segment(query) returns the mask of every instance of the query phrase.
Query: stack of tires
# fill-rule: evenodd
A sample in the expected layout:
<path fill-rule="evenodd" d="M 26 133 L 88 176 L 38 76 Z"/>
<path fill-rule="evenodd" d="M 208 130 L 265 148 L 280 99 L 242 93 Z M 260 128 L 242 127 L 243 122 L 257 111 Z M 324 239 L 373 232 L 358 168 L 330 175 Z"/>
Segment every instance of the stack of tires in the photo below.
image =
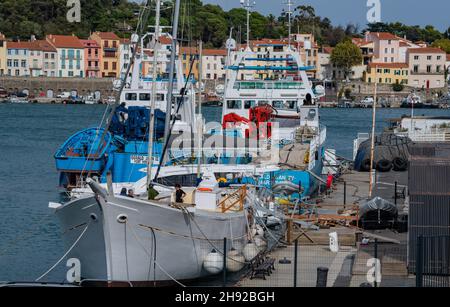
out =
<path fill-rule="evenodd" d="M 408 169 L 409 145 L 412 143 L 410 139 L 386 133 L 379 136 L 376 135 L 373 159 L 373 165 L 371 165 L 371 139 L 361 143 L 355 161 L 355 170 L 366 172 L 370 171 L 372 169 L 376 169 L 380 172 L 388 172 L 392 170 L 397 171 L 405 171 Z"/>

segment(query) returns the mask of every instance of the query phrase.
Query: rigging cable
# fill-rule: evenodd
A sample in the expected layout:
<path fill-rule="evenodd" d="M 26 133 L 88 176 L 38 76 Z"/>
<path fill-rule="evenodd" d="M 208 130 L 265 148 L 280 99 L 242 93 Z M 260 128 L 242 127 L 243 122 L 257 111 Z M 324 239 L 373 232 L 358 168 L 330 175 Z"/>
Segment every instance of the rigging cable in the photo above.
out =
<path fill-rule="evenodd" d="M 88 229 L 90 225 L 90 221 L 72 245 L 62 257 L 49 269 L 43 274 L 34 281 L 38 282 L 39 281 L 51 272 L 55 267 L 59 265 L 75 247 L 84 235 Z"/>

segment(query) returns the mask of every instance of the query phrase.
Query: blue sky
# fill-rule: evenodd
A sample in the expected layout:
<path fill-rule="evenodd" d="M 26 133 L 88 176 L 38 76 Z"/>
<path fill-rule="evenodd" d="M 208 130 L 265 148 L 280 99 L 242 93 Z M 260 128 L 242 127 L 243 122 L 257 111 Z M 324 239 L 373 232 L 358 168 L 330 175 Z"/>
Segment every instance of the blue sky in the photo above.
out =
<path fill-rule="evenodd" d="M 394 22 L 398 21 L 410 25 L 425 25 L 430 24 L 442 31 L 450 27 L 450 0 L 380 0 L 381 4 L 382 22 Z M 330 18 L 335 25 L 345 25 L 350 22 L 358 24 L 361 28 L 365 26 L 366 22 L 367 6 L 367 0 L 293 0 L 296 6 L 309 4 L 315 8 L 318 15 Z M 284 4 L 285 0 L 254 0 L 256 3 L 256 10 L 266 15 L 271 13 L 277 16 L 285 6 Z M 203 0 L 204 3 L 208 3 L 219 4 L 226 10 L 236 7 L 240 7 L 239 0 Z"/>

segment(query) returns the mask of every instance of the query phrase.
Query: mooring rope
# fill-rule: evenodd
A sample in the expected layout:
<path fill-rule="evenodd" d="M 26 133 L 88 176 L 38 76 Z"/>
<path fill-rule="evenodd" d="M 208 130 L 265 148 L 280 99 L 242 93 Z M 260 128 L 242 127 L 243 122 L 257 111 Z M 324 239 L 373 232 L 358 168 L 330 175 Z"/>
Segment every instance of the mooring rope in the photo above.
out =
<path fill-rule="evenodd" d="M 62 260 L 64 260 L 67 256 L 73 249 L 78 243 L 86 232 L 89 227 L 90 223 L 90 221 L 86 226 L 85 228 L 76 240 L 64 255 L 48 270 L 38 278 L 34 281 L 38 282 L 39 281 L 51 272 L 54 268 L 60 264 Z"/>
<path fill-rule="evenodd" d="M 138 243 L 147 255 L 152 259 L 152 255 L 150 254 L 142 243 L 132 227 L 128 226 L 128 223 L 126 223 L 126 226 L 129 227 L 133 235 Z M 156 260 L 155 258 L 154 260 L 154 264 L 165 274 L 171 279 L 175 282 L 182 287 L 186 287 L 186 286 L 177 280 L 171 275 L 163 268 L 162 268 Z M 155 251 L 156 253 L 156 250 Z"/>

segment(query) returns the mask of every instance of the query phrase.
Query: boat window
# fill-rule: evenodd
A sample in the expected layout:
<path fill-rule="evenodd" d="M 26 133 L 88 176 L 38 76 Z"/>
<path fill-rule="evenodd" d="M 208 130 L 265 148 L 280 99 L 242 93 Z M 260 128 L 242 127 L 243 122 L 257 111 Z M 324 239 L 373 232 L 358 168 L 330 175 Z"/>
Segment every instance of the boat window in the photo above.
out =
<path fill-rule="evenodd" d="M 125 95 L 125 99 L 129 101 L 136 101 L 137 99 L 137 93 L 128 93 Z"/>
<path fill-rule="evenodd" d="M 160 101 L 165 101 L 165 95 L 163 94 L 157 94 L 157 99 L 155 100 Z"/>
<path fill-rule="evenodd" d="M 276 100 L 278 101 L 273 101 L 272 104 L 273 107 L 278 109 L 282 109 L 284 108 L 284 104 L 282 100 Z"/>
<path fill-rule="evenodd" d="M 230 109 L 241 109 L 242 107 L 242 101 L 240 100 L 228 100 L 227 103 L 227 108 Z"/>
<path fill-rule="evenodd" d="M 262 100 L 258 101 L 258 106 L 262 106 L 270 104 L 269 103 L 269 101 L 265 100 Z"/>
<path fill-rule="evenodd" d="M 295 100 L 291 100 L 286 102 L 288 108 L 291 109 L 296 109 L 297 107 L 297 101 Z"/>
<path fill-rule="evenodd" d="M 254 100 L 245 100 L 244 103 L 244 108 L 246 109 L 250 109 L 254 107 L 255 107 L 256 103 L 256 101 Z"/>
<path fill-rule="evenodd" d="M 140 93 L 139 96 L 139 100 L 142 101 L 150 101 L 150 94 L 148 93 Z"/>

